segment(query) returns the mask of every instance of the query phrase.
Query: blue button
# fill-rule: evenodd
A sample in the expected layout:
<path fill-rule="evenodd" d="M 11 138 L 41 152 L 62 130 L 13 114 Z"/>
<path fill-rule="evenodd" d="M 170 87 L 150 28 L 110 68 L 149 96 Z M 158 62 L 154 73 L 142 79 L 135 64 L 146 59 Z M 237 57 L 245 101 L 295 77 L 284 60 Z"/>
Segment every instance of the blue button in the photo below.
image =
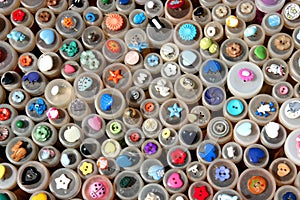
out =
<path fill-rule="evenodd" d="M 130 158 L 129 156 L 125 155 L 119 155 L 116 159 L 116 163 L 121 167 L 123 168 L 132 166 L 133 164 L 133 163 Z"/>
<path fill-rule="evenodd" d="M 94 13 L 90 12 L 88 12 L 85 16 L 86 20 L 91 22 L 95 22 L 96 21 L 96 17 Z"/>
<path fill-rule="evenodd" d="M 234 100 L 230 100 L 227 105 L 227 111 L 230 115 L 237 116 L 241 114 L 241 112 L 242 114 L 244 110 L 244 106 L 243 104 L 240 100 L 236 99 L 232 99 Z"/>
<path fill-rule="evenodd" d="M 251 162 L 255 164 L 260 162 L 261 160 L 261 159 L 265 158 L 265 153 L 262 149 L 258 148 L 250 148 L 248 152 L 248 156 L 250 160 L 250 162 Z"/>
<path fill-rule="evenodd" d="M 103 94 L 100 100 L 100 107 L 103 111 L 107 111 L 111 110 L 112 105 L 114 101 L 113 100 L 112 96 L 108 94 Z"/>

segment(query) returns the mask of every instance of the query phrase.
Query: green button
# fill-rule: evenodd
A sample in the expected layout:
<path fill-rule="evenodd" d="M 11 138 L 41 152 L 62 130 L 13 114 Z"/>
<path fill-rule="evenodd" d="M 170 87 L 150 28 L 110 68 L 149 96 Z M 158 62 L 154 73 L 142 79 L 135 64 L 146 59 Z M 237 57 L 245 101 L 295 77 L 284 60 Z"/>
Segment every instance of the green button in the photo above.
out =
<path fill-rule="evenodd" d="M 103 4 L 108 4 L 109 2 L 109 0 L 101 0 Z"/>
<path fill-rule="evenodd" d="M 16 123 L 17 128 L 24 128 L 25 123 L 23 122 L 25 121 L 18 120 Z"/>
<path fill-rule="evenodd" d="M 48 140 L 51 136 L 51 129 L 49 127 L 45 126 L 39 126 L 35 129 L 34 136 L 39 142 L 44 142 Z"/>
<path fill-rule="evenodd" d="M 0 200 L 10 200 L 9 196 L 7 194 L 3 193 L 1 193 L 0 196 Z"/>
<path fill-rule="evenodd" d="M 113 122 L 112 124 L 111 122 L 110 128 L 110 132 L 115 135 L 120 133 L 122 131 L 122 127 L 120 123 L 118 122 Z"/>

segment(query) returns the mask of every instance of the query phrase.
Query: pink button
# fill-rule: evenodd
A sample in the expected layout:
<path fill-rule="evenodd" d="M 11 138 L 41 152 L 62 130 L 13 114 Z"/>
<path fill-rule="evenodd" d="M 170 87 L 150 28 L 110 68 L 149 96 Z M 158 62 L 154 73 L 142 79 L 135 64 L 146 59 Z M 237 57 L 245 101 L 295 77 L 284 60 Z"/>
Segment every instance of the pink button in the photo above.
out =
<path fill-rule="evenodd" d="M 289 88 L 288 87 L 283 85 L 284 86 L 280 86 L 278 89 L 278 91 L 281 95 L 285 95 L 288 94 L 289 90 Z"/>
<path fill-rule="evenodd" d="M 130 65 L 134 65 L 138 63 L 139 61 L 139 54 L 135 51 L 129 51 L 125 56 L 125 63 L 129 64 Z"/>
<path fill-rule="evenodd" d="M 90 188 L 90 196 L 95 199 L 99 198 L 103 198 L 105 194 L 106 190 L 106 189 L 102 183 L 98 182 L 93 182 L 95 183 L 91 184 L 89 190 Z"/>

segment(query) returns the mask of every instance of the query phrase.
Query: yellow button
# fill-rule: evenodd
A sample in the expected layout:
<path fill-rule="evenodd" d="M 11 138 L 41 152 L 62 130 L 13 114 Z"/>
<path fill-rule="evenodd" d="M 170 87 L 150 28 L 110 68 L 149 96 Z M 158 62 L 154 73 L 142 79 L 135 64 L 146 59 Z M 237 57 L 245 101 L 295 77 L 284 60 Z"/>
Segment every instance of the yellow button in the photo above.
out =
<path fill-rule="evenodd" d="M 108 142 L 105 146 L 104 149 L 105 153 L 110 154 L 110 153 L 114 153 L 116 151 L 116 147 L 115 146 L 112 142 Z"/>
<path fill-rule="evenodd" d="M 40 193 L 35 195 L 32 197 L 32 200 L 47 200 L 47 195 L 44 193 Z"/>
<path fill-rule="evenodd" d="M 0 179 L 2 179 L 4 177 L 5 173 L 6 170 L 4 165 L 0 165 Z"/>
<path fill-rule="evenodd" d="M 162 136 L 164 139 L 168 139 L 170 137 L 171 133 L 169 129 L 167 128 L 162 131 Z"/>
<path fill-rule="evenodd" d="M 93 172 L 93 167 L 92 163 L 87 162 L 83 162 L 80 168 L 80 172 L 81 171 L 83 175 L 87 175 Z"/>

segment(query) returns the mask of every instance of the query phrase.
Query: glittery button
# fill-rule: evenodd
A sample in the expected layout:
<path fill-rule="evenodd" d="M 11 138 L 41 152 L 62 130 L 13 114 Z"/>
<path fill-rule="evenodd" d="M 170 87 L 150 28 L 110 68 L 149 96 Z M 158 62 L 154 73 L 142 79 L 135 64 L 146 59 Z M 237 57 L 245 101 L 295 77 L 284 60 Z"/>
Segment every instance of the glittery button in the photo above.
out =
<path fill-rule="evenodd" d="M 270 15 L 268 18 L 268 22 L 269 26 L 274 27 L 276 27 L 280 25 L 281 20 L 279 16 L 275 14 L 274 15 Z"/>

